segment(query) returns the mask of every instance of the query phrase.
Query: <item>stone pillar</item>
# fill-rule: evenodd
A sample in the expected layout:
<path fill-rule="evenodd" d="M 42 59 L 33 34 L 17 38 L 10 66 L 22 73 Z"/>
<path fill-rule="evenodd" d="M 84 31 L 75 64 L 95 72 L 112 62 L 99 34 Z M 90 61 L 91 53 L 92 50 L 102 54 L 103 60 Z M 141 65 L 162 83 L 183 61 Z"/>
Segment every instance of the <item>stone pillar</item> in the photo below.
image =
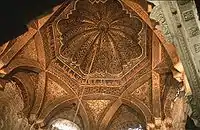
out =
<path fill-rule="evenodd" d="M 196 124 L 197 126 L 199 121 L 200 123 L 200 110 L 199 112 L 200 106 L 200 72 L 200 23 L 198 18 L 196 9 L 195 4 L 193 0 L 184 0 L 180 1 L 158 1 L 156 6 L 154 7 L 150 16 L 153 19 L 159 22 L 162 29 L 161 29 L 166 38 L 168 42 L 174 44 L 176 47 L 179 56 L 183 65 L 186 76 L 187 74 L 188 82 L 192 91 L 192 96 L 190 96 L 189 101 L 192 111 L 191 118 L 192 118 L 196 120 Z M 187 86 L 187 88 L 186 89 L 190 91 Z"/>
<path fill-rule="evenodd" d="M 187 108 L 187 104 L 185 98 L 186 97 L 178 97 L 174 103 L 173 105 L 172 114 L 172 124 L 173 130 L 185 130 L 185 128 L 187 117 L 187 112 L 186 114 Z"/>

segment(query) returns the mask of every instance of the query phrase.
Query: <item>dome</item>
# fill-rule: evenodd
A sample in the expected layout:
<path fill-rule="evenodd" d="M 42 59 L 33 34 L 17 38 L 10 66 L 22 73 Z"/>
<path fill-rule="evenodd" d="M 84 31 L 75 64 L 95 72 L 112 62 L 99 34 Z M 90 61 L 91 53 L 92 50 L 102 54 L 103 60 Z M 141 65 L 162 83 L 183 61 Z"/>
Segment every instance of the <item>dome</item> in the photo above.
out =
<path fill-rule="evenodd" d="M 79 0 L 75 5 L 74 9 L 71 14 L 68 15 L 66 19 L 60 19 L 57 23 L 57 27 L 60 34 L 61 44 L 59 51 L 60 55 L 69 62 L 70 62 L 72 66 L 78 67 L 82 73 L 86 75 L 89 74 L 101 73 L 104 74 L 119 74 L 123 72 L 125 66 L 135 59 L 142 55 L 142 48 L 139 43 L 140 33 L 143 27 L 141 20 L 135 15 L 133 15 L 124 10 L 123 6 L 120 1 L 114 0 L 109 0 L 105 1 L 93 2 L 86 0 Z"/>

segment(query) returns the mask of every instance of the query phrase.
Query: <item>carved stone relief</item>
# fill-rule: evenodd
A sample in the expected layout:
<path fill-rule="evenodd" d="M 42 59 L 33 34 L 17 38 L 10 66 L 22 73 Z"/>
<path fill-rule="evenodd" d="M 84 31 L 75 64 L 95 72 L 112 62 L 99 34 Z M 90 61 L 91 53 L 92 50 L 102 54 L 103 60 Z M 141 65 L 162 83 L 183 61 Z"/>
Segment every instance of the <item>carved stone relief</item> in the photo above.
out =
<path fill-rule="evenodd" d="M 193 103 L 199 101 L 198 95 L 199 91 L 199 63 L 198 56 L 199 58 L 198 52 L 199 52 L 198 48 L 199 38 L 199 26 L 197 18 L 194 12 L 195 12 L 194 1 L 192 0 L 187 0 L 183 1 L 179 0 L 181 1 L 158 1 L 159 5 L 158 5 L 162 11 L 162 14 L 165 18 L 166 24 L 168 25 L 170 33 L 175 36 L 174 39 L 173 44 L 175 44 L 176 48 L 184 67 L 184 69 L 188 78 L 188 80 L 194 96 L 191 96 L 197 101 L 191 101 L 191 104 L 195 104 Z M 193 109 L 195 114 L 195 118 L 197 118 L 199 114 L 198 113 L 196 109 L 199 109 L 198 105 L 195 105 Z M 200 103 L 195 103 L 198 104 Z"/>
<path fill-rule="evenodd" d="M 98 122 L 98 120 L 101 115 L 104 111 L 105 109 L 108 105 L 109 104 L 112 102 L 109 100 L 88 100 L 86 101 L 90 109 L 93 113 L 95 121 Z"/>
<path fill-rule="evenodd" d="M 17 58 L 25 58 L 37 61 L 38 55 L 37 57 L 37 52 L 35 43 L 34 39 L 31 39 L 22 49 L 19 53 L 18 52 Z"/>
<path fill-rule="evenodd" d="M 14 82 L 9 82 L 5 84 L 5 87 L 4 91 L 0 91 L 0 127 L 2 130 L 17 129 L 26 130 L 31 127 L 30 126 L 28 123 L 28 122 L 24 124 L 22 120 L 26 120 L 26 117 L 23 117 L 22 111 L 24 106 L 21 94 L 19 90 L 17 88 L 17 84 Z"/>
<path fill-rule="evenodd" d="M 180 5 L 184 5 L 190 2 L 192 0 L 178 0 L 178 2 Z"/>
<path fill-rule="evenodd" d="M 195 19 L 193 10 L 190 10 L 183 12 L 183 16 L 185 21 L 189 21 L 190 20 Z"/>
<path fill-rule="evenodd" d="M 66 69 L 66 73 L 72 72 L 69 75 L 74 77 L 79 83 L 88 85 L 93 84 L 97 84 L 101 85 L 105 84 L 111 86 L 118 86 L 127 81 L 126 79 L 122 79 L 125 75 L 130 74 L 130 70 L 134 71 L 135 66 L 147 57 L 146 47 L 147 41 L 145 36 L 147 30 L 145 25 L 141 19 L 133 12 L 127 12 L 126 8 L 124 7 L 123 3 L 117 0 L 101 1 L 92 2 L 87 0 L 77 1 L 57 17 L 53 23 L 47 26 L 47 24 L 42 30 L 42 32 L 48 31 L 48 37 L 46 33 L 42 33 L 44 41 L 50 45 L 50 49 L 52 53 L 52 57 L 56 57 L 56 62 L 59 64 L 63 64 L 62 68 Z M 53 46 L 53 40 L 57 44 Z M 56 38 L 53 37 L 53 33 L 55 36 Z"/>
<path fill-rule="evenodd" d="M 198 44 L 194 44 L 194 49 L 195 53 L 199 53 L 200 51 L 200 43 L 196 43 Z"/>
<path fill-rule="evenodd" d="M 150 80 L 146 82 L 138 88 L 132 92 L 132 96 L 136 97 L 146 104 L 150 109 L 152 107 L 150 101 L 151 103 L 151 95 L 152 97 L 151 92 L 152 81 Z"/>
<path fill-rule="evenodd" d="M 142 22 L 136 16 L 132 16 L 126 13 L 122 6 L 119 2 L 110 0 L 104 3 L 93 4 L 93 6 L 90 2 L 82 1 L 78 1 L 73 12 L 68 17 L 68 19 L 63 19 L 59 20 L 57 25 L 62 38 L 62 44 L 59 52 L 62 57 L 68 60 L 71 64 L 70 66 L 78 67 L 83 74 L 88 75 L 94 75 L 95 73 L 103 75 L 107 73 L 113 75 L 121 74 L 125 66 L 132 61 L 131 60 L 135 59 L 142 55 L 142 49 L 139 43 L 139 33 L 142 29 Z"/>
<path fill-rule="evenodd" d="M 172 120 L 173 118 L 172 125 L 174 130 L 185 130 L 185 128 L 187 117 L 187 104 L 185 98 L 186 97 L 178 97 L 180 98 L 176 98 L 178 99 L 174 102 L 172 110 Z"/>
<path fill-rule="evenodd" d="M 174 40 L 171 33 L 167 23 L 165 17 L 163 13 L 160 5 L 156 5 L 158 6 L 155 6 L 151 12 L 150 17 L 152 19 L 159 22 L 160 26 L 161 26 L 161 30 L 164 35 L 166 39 L 169 43 L 173 43 L 174 41 L 172 40 Z"/>
<path fill-rule="evenodd" d="M 66 99 L 68 98 L 70 94 L 65 91 L 59 84 L 52 80 L 53 79 L 48 78 L 47 81 L 46 91 L 44 101 L 44 105 L 45 107 L 53 102 L 57 99 L 62 98 L 66 98 Z"/>
<path fill-rule="evenodd" d="M 139 129 L 140 125 L 142 127 L 140 128 L 145 127 L 145 124 L 143 124 L 143 117 L 136 111 L 132 109 L 125 105 L 122 105 L 115 114 L 113 118 L 108 126 L 107 130 L 111 130 L 128 129 L 130 128 L 135 129 Z"/>
<path fill-rule="evenodd" d="M 89 130 L 104 128 L 113 129 L 124 128 L 131 128 L 140 127 L 139 124 L 143 127 L 147 124 L 151 124 L 155 123 L 153 110 L 158 113 L 158 119 L 161 119 L 160 108 L 155 105 L 160 103 L 160 93 L 162 90 L 161 84 L 159 79 L 160 73 L 166 73 L 165 66 L 171 64 L 168 54 L 160 45 L 159 39 L 153 41 L 153 29 L 140 17 L 150 18 L 137 14 L 146 14 L 145 10 L 139 10 L 141 7 L 137 8 L 138 10 L 133 10 L 125 4 L 133 1 L 126 0 L 126 3 L 122 0 L 77 0 L 68 3 L 64 3 L 41 28 L 31 25 L 31 28 L 37 28 L 37 32 L 35 36 L 31 37 L 27 42 L 22 44 L 19 39 L 20 46 L 12 51 L 16 53 L 12 58 L 29 58 L 30 61 L 34 60 L 39 64 L 44 64 L 35 75 L 28 73 L 24 73 L 29 76 L 34 94 L 33 107 L 30 118 L 32 123 L 36 126 L 41 129 L 48 127 L 48 123 L 58 118 L 62 118 L 74 121 L 82 128 Z M 152 60 L 157 58 L 156 63 L 152 67 Z M 152 82 L 152 72 L 157 74 L 153 77 L 155 82 Z M 24 124 L 28 123 L 26 119 L 21 120 Z M 166 34 L 171 38 L 168 31 L 166 26 Z M 65 108 L 71 106 L 68 104 L 73 104 L 73 108 Z M 17 72 L 23 70 L 13 68 Z M 152 54 L 156 49 L 159 53 Z M 124 103 L 131 105 L 129 106 L 121 105 Z M 161 16 L 160 21 L 165 23 Z M 154 42 L 159 46 L 154 46 Z M 23 77 L 18 78 L 23 81 Z M 152 98 L 152 92 L 154 92 L 154 96 Z M 136 109 L 141 109 L 139 113 Z M 24 81 L 25 83 L 30 81 Z"/>

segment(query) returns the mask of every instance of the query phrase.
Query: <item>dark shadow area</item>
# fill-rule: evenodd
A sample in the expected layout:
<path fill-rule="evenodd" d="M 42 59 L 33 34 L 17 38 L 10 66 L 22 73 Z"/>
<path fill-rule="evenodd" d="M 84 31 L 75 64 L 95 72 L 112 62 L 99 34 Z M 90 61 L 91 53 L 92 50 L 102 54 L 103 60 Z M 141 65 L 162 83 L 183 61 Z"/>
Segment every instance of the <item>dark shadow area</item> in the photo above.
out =
<path fill-rule="evenodd" d="M 0 44 L 2 44 L 22 34 L 27 31 L 27 29 L 26 25 L 32 20 L 40 16 L 51 12 L 53 7 L 60 4 L 67 0 L 2 0 L 0 4 L 0 11 L 1 15 L 0 22 Z"/>
<path fill-rule="evenodd" d="M 27 29 L 26 25 L 32 20 L 42 15 L 44 15 L 51 12 L 53 7 L 60 4 L 65 1 L 68 1 L 66 0 L 2 0 L 0 4 L 0 29 L 0 45 L 19 36 L 25 32 L 27 31 Z M 195 0 L 196 6 L 197 6 L 198 14 L 200 14 L 200 0 Z"/>
<path fill-rule="evenodd" d="M 200 128 L 195 126 L 194 122 L 193 121 L 190 117 L 187 117 L 186 128 L 185 126 L 186 130 L 200 130 Z"/>
<path fill-rule="evenodd" d="M 199 19 L 200 21 L 200 0 L 195 0 L 195 3 L 197 8 Z"/>

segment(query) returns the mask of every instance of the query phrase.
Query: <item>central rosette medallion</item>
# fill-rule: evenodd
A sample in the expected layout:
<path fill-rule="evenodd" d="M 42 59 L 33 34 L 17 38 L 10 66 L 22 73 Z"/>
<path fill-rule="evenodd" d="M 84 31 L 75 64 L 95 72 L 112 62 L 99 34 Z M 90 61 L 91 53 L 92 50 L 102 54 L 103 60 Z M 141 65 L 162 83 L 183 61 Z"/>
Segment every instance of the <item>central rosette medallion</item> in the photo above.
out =
<path fill-rule="evenodd" d="M 118 75 L 123 73 L 124 67 L 131 64 L 131 62 L 142 55 L 142 48 L 140 45 L 140 41 L 139 36 L 142 29 L 143 25 L 141 21 L 138 17 L 127 12 L 122 5 L 121 1 L 115 0 L 108 0 L 104 2 L 91 2 L 88 0 L 80 0 L 75 2 L 76 3 L 72 12 L 68 14 L 66 18 L 60 19 L 57 24 L 57 27 L 60 33 L 60 39 L 61 45 L 59 50 L 59 54 L 66 60 L 69 65 L 74 66 L 80 70 L 84 75 L 89 75 L 98 74 L 107 75 L 105 74 L 114 75 Z"/>
<path fill-rule="evenodd" d="M 108 23 L 105 21 L 100 21 L 98 24 L 98 28 L 100 32 L 102 32 L 106 33 L 108 31 L 109 27 L 109 23 Z"/>

